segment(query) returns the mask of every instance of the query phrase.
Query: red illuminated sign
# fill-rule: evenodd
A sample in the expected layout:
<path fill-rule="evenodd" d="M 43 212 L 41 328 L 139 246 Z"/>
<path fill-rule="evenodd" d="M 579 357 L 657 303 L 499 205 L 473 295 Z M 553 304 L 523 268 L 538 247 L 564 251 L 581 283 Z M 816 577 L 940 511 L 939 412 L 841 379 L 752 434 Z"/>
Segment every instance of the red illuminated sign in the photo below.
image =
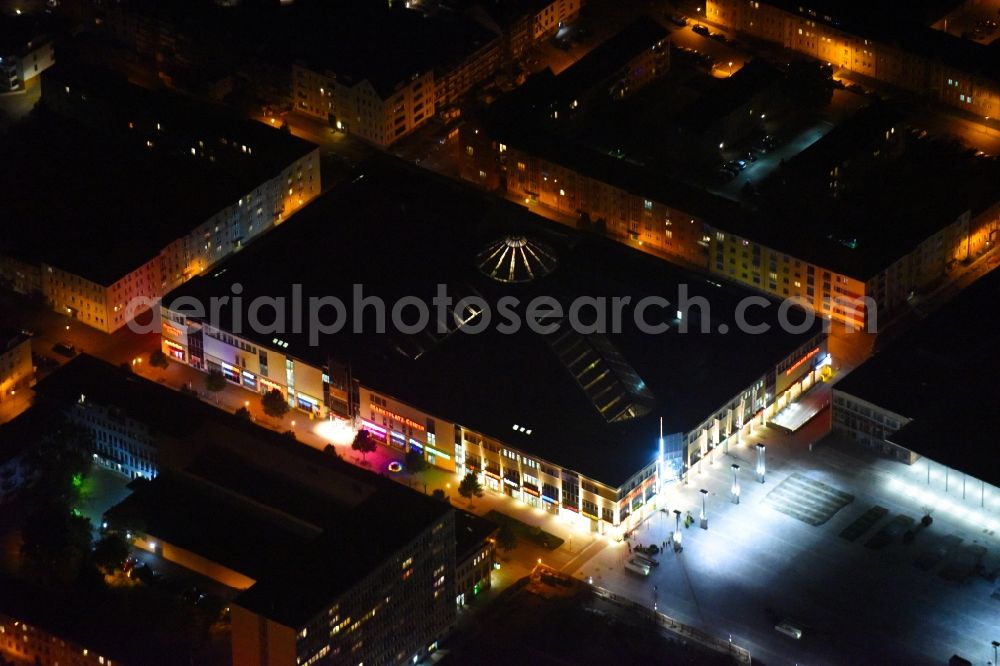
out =
<path fill-rule="evenodd" d="M 371 404 L 370 409 L 373 414 L 376 414 L 390 418 L 415 430 L 423 431 L 426 429 L 424 425 L 419 424 L 412 420 L 389 411 L 377 405 Z"/>
<path fill-rule="evenodd" d="M 785 372 L 786 376 L 789 375 L 808 360 L 814 356 L 819 353 L 820 349 L 821 348 L 817 347 L 804 356 L 789 368 Z"/>

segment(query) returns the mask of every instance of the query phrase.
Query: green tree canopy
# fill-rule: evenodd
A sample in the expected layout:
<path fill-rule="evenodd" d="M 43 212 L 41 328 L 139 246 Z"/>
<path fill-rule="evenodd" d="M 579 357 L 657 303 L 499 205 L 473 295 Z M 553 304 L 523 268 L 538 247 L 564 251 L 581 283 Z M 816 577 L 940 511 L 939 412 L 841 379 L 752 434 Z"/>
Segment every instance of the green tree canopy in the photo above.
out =
<path fill-rule="evenodd" d="M 367 430 L 363 429 L 358 431 L 351 446 L 352 450 L 361 451 L 363 459 L 366 459 L 366 455 L 376 450 L 377 446 L 376 442 L 371 438 L 370 434 Z"/>
<path fill-rule="evenodd" d="M 280 418 L 287 414 L 290 408 L 281 391 L 277 389 L 271 389 L 261 397 L 261 403 L 264 413 L 269 416 L 275 418 Z"/>
<path fill-rule="evenodd" d="M 458 491 L 461 496 L 469 500 L 469 506 L 472 506 L 473 498 L 483 497 L 484 491 L 482 486 L 479 482 L 475 473 L 470 471 L 466 475 L 462 480 L 459 485 Z"/>

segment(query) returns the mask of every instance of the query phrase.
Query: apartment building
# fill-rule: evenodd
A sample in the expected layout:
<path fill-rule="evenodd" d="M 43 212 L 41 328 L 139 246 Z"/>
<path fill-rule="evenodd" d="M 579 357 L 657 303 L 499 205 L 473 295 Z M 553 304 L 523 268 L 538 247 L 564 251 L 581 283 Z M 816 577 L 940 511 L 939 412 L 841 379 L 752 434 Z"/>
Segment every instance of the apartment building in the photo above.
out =
<path fill-rule="evenodd" d="M 1000 113 L 1000 80 L 989 47 L 935 30 L 910 15 L 910 11 L 889 3 L 854 8 L 848 3 L 815 2 L 806 4 L 781 0 L 762 2 L 754 0 L 709 0 L 704 7 L 704 15 L 707 20 L 730 29 L 781 45 L 839 68 L 925 95 L 977 116 L 997 118 Z"/>
<path fill-rule="evenodd" d="M 10 217 L 19 222 L 0 238 L 6 282 L 18 291 L 39 290 L 55 310 L 102 331 L 113 332 L 171 288 L 196 275 L 280 223 L 319 193 L 321 186 L 318 147 L 251 121 L 238 121 L 217 110 L 136 88 L 103 73 L 56 67 L 44 75 L 42 108 L 6 139 L 3 157 L 13 175 L 8 184 Z M 81 209 L 95 214 L 90 225 L 78 225 L 75 217 Z M 143 232 L 136 232 L 135 221 L 144 219 Z"/>
<path fill-rule="evenodd" d="M 29 81 L 37 77 L 55 63 L 54 46 L 52 39 L 43 23 L 34 16 L 13 16 L 0 13 L 0 92 L 9 92 L 23 90 Z"/>
<path fill-rule="evenodd" d="M 299 113 L 328 122 L 339 130 L 357 135 L 379 146 L 387 146 L 408 134 L 441 111 L 454 107 L 472 87 L 496 74 L 500 68 L 500 41 L 494 34 L 464 16 L 442 13 L 425 15 L 416 10 L 380 8 L 361 11 L 350 10 L 350 21 L 345 21 L 345 10 L 329 10 L 317 13 L 312 30 L 300 36 L 296 61 L 292 66 L 293 108 Z"/>
<path fill-rule="evenodd" d="M 69 641 L 39 625 L 26 622 L 16 616 L 0 613 L 0 658 L 11 663 L 60 664 L 67 666 L 114 666 L 121 663 L 73 641 Z"/>
<path fill-rule="evenodd" d="M 641 250 L 781 298 L 793 299 L 823 316 L 858 328 L 876 329 L 879 317 L 899 310 L 909 299 L 948 280 L 956 266 L 981 254 L 996 238 L 995 164 L 909 127 L 892 104 L 877 104 L 860 110 L 796 155 L 784 159 L 771 174 L 753 183 L 751 194 L 727 192 L 708 176 L 729 147 L 763 132 L 759 119 L 788 109 L 782 98 L 781 73 L 769 65 L 750 62 L 732 77 L 717 79 L 687 71 L 686 82 L 665 81 L 646 88 L 641 101 L 622 100 L 615 116 L 564 94 L 588 89 L 582 82 L 599 81 L 600 76 L 584 77 L 572 73 L 583 61 L 560 75 L 535 77 L 489 109 L 480 121 L 461 128 L 459 157 L 462 177 L 488 189 L 498 189 L 527 206 L 541 206 L 568 225 L 594 231 Z M 650 104 L 670 114 L 671 123 L 649 119 Z"/>
<path fill-rule="evenodd" d="M 583 4 L 582 0 L 518 0 L 514 1 L 494 0 L 464 0 L 457 4 L 469 15 L 501 37 L 502 41 L 502 56 L 504 63 L 510 64 L 523 58 L 527 50 L 543 39 L 553 34 L 562 26 L 570 23 L 578 17 Z"/>
<path fill-rule="evenodd" d="M 331 123 L 338 130 L 356 135 L 377 145 L 387 146 L 405 136 L 434 116 L 436 111 L 436 95 L 433 69 L 426 70 L 396 81 L 381 80 L 365 77 L 356 79 L 325 69 L 318 72 L 306 65 L 296 64 L 292 66 L 295 89 L 295 108 L 299 112 Z"/>
<path fill-rule="evenodd" d="M 460 607 L 473 602 L 478 595 L 492 587 L 492 572 L 498 563 L 496 547 L 496 535 L 499 528 L 495 523 L 468 512 L 459 510 L 455 515 L 456 547 L 456 603 Z"/>

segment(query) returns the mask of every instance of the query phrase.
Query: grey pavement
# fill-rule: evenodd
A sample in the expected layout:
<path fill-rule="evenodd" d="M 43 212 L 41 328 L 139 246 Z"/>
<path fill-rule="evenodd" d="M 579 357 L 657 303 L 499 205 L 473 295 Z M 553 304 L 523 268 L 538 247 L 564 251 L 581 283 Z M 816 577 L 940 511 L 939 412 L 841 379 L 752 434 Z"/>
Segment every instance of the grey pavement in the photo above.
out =
<path fill-rule="evenodd" d="M 954 653 L 981 659 L 995 630 L 1000 604 L 990 596 L 996 585 L 972 575 L 959 585 L 912 565 L 922 548 L 955 534 L 968 546 L 979 546 L 996 555 L 999 531 L 982 528 L 995 518 L 1000 498 L 987 498 L 988 508 L 981 511 L 972 500 L 959 507 L 954 489 L 947 497 L 935 486 L 924 489 L 930 497 L 908 495 L 900 484 L 913 484 L 916 470 L 888 460 L 876 459 L 827 438 L 810 451 L 808 444 L 826 433 L 828 419 L 818 418 L 793 435 L 763 428 L 749 443 L 691 476 L 691 484 L 667 491 L 667 508 L 700 514 L 700 488 L 707 488 L 708 530 L 682 528 L 683 552 L 659 555 L 660 564 L 646 581 L 627 574 L 622 567 L 628 549 L 615 543 L 573 571 L 580 578 L 594 577 L 597 584 L 641 602 L 657 602 L 661 611 L 718 636 L 732 634 L 734 642 L 750 649 L 753 656 L 769 664 L 944 663 Z M 774 510 L 765 500 L 769 492 L 796 475 L 855 497 L 824 523 L 815 527 Z M 935 507 L 935 522 L 907 546 L 897 540 L 879 551 L 863 546 L 875 529 L 852 543 L 838 534 L 874 504 L 889 508 L 885 522 L 900 514 L 919 520 L 928 498 Z M 636 531 L 634 543 L 660 543 L 671 538 L 675 520 L 666 513 L 657 513 Z M 766 484 L 757 483 L 745 470 L 752 470 L 754 442 L 768 442 Z M 742 464 L 740 504 L 730 502 L 731 462 Z M 788 618 L 804 631 L 799 642 L 773 630 L 775 622 Z"/>

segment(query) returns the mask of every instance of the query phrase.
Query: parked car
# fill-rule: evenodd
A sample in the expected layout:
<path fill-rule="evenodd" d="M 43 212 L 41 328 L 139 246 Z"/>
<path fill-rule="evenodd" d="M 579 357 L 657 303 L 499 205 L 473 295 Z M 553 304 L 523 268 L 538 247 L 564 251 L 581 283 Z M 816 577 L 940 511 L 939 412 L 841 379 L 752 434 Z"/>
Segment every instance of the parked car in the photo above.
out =
<path fill-rule="evenodd" d="M 711 35 L 710 31 L 705 25 L 697 24 L 692 27 L 692 31 L 700 35 L 707 37 Z"/>
<path fill-rule="evenodd" d="M 741 171 L 745 169 L 747 167 L 747 163 L 745 160 L 739 159 L 735 161 L 738 167 Z"/>
<path fill-rule="evenodd" d="M 65 342 L 57 342 L 52 348 L 53 351 L 68 358 L 73 358 L 77 353 L 74 346 Z"/>
<path fill-rule="evenodd" d="M 668 17 L 669 22 L 677 26 L 681 27 L 685 27 L 688 23 L 687 19 L 683 16 L 678 14 L 673 14 Z"/>

